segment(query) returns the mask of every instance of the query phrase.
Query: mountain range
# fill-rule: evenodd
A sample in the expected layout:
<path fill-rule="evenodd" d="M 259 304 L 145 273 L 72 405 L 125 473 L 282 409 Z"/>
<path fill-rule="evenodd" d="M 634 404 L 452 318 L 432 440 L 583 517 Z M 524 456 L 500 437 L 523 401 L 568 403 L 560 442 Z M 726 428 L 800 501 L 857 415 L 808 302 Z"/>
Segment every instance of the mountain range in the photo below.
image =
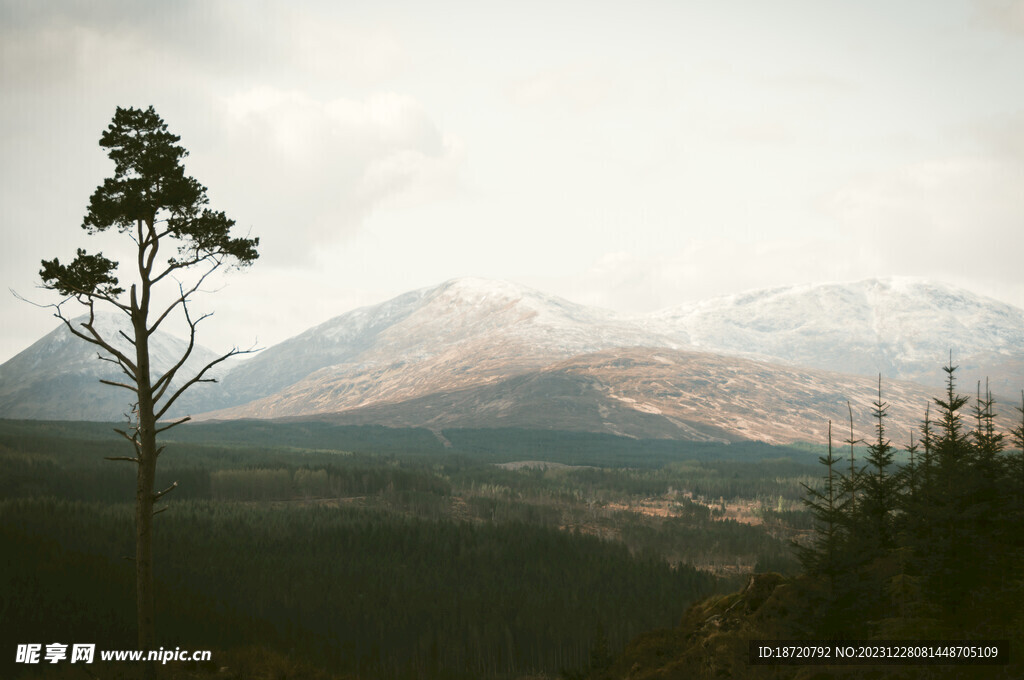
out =
<path fill-rule="evenodd" d="M 1024 310 L 950 286 L 924 280 L 895 278 L 761 290 L 694 303 L 636 318 L 588 307 L 515 284 L 479 279 L 457 279 L 337 316 L 224 371 L 220 383 L 193 388 L 176 413 L 192 413 L 199 419 L 268 418 L 328 419 L 332 422 L 430 428 L 439 433 L 452 427 L 586 430 L 633 437 L 731 441 L 754 439 L 777 443 L 823 439 L 828 420 L 847 420 L 849 401 L 859 427 L 866 430 L 881 373 L 884 400 L 890 403 L 892 439 L 902 442 L 942 383 L 942 367 L 952 351 L 964 392 L 987 373 L 997 394 L 1016 394 L 1024 382 Z M 60 327 L 0 367 L 0 418 L 116 420 L 126 408 L 109 402 L 116 390 L 95 382 L 108 364 L 87 359 L 93 349 Z M 182 341 L 158 334 L 159 354 L 172 356 Z"/>

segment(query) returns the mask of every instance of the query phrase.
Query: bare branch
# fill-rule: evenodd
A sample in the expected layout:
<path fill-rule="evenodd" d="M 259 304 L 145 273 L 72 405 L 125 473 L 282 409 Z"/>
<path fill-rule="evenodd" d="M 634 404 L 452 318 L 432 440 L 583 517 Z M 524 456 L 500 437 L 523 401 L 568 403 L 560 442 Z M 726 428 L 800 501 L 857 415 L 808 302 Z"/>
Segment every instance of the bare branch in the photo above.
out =
<path fill-rule="evenodd" d="M 157 429 L 155 434 L 159 435 L 159 434 L 168 430 L 174 427 L 182 424 L 191 420 L 191 416 L 186 416 L 186 417 L 171 423 Z"/>
<path fill-rule="evenodd" d="M 172 311 L 179 305 L 186 305 L 188 301 L 188 297 L 197 292 L 203 283 L 221 264 L 217 263 L 200 276 L 193 286 L 186 291 L 179 281 L 179 289 L 180 295 L 160 316 L 148 330 L 148 334 L 152 334 Z M 157 283 L 162 276 L 155 280 L 154 279 L 153 284 Z M 165 273 L 170 273 L 174 269 L 170 269 Z"/>
<path fill-rule="evenodd" d="M 196 330 L 198 324 L 213 314 L 204 314 L 194 321 L 190 317 L 186 298 L 187 294 L 182 291 L 182 295 L 180 299 L 185 318 L 189 326 L 189 342 L 187 348 L 177 362 L 153 384 L 153 397 L 154 403 L 158 402 L 163 396 L 177 372 L 186 362 L 195 348 Z"/>
<path fill-rule="evenodd" d="M 103 361 L 117 365 L 122 372 L 134 383 L 136 380 L 136 376 L 118 359 L 106 356 L 100 353 L 97 353 L 97 359 Z"/>
<path fill-rule="evenodd" d="M 106 457 L 103 459 L 110 461 L 121 461 L 132 462 L 137 464 L 141 463 L 139 459 L 134 457 Z"/>
<path fill-rule="evenodd" d="M 179 269 L 188 269 L 204 262 L 212 262 L 210 272 L 223 265 L 223 253 L 218 252 L 209 252 L 202 255 L 197 255 L 189 259 L 171 263 L 167 268 L 158 275 L 152 279 L 152 283 L 157 283 Z"/>
<path fill-rule="evenodd" d="M 114 427 L 113 431 L 133 443 L 138 443 L 134 436 L 128 434 L 125 430 L 121 430 Z"/>
<path fill-rule="evenodd" d="M 84 306 L 88 304 L 80 298 L 94 299 L 107 302 L 124 312 L 130 314 L 130 308 L 107 295 L 94 292 L 78 291 L 57 303 L 49 303 L 45 304 L 35 302 L 26 298 L 10 287 L 9 292 L 17 299 L 27 303 L 38 308 L 45 309 L 53 308 L 59 310 L 60 306 L 74 298 Z M 47 286 L 37 286 L 41 288 L 47 289 Z"/>
<path fill-rule="evenodd" d="M 95 315 L 94 300 L 90 299 L 83 304 L 89 309 L 89 320 L 80 326 L 89 331 L 89 335 L 82 332 L 64 315 L 60 307 L 67 300 L 51 306 L 56 310 L 54 316 L 62 321 L 73 335 L 102 348 L 131 370 L 133 374 L 137 372 L 137 367 L 130 359 L 107 341 L 94 329 Z"/>
<path fill-rule="evenodd" d="M 175 391 L 172 395 L 156 415 L 156 420 L 160 420 L 174 402 L 190 387 L 194 384 L 201 382 L 216 382 L 216 378 L 203 378 L 207 371 L 233 356 L 252 353 L 259 351 L 258 347 L 245 350 L 240 350 L 235 348 L 224 355 L 210 362 L 199 371 L 196 375 Z"/>
<path fill-rule="evenodd" d="M 152 515 L 154 516 L 163 512 L 167 510 L 167 506 L 165 506 L 161 508 L 153 511 Z"/>
<path fill-rule="evenodd" d="M 159 492 L 153 494 L 153 500 L 154 502 L 158 500 L 168 493 L 174 490 L 178 485 L 178 481 L 174 481 L 170 486 L 163 490 Z"/>
<path fill-rule="evenodd" d="M 99 379 L 100 383 L 112 386 L 124 388 L 136 393 L 138 392 L 138 387 L 132 386 L 126 384 L 108 380 L 104 379 Z"/>
<path fill-rule="evenodd" d="M 120 435 L 132 444 L 136 454 L 136 460 L 141 462 L 142 456 L 141 444 L 137 437 L 138 433 L 138 426 L 136 426 L 124 429 L 113 428 L 113 431 Z M 132 418 L 128 414 L 123 414 L 131 426 L 132 424 Z M 137 411 L 137 403 L 135 407 Z"/>

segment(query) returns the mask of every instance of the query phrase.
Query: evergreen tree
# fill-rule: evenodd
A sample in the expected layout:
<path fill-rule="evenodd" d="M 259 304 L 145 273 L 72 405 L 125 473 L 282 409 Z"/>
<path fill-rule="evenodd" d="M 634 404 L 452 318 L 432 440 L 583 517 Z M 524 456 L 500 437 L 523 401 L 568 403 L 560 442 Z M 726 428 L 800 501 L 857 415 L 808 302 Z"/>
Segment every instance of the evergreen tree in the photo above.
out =
<path fill-rule="evenodd" d="M 994 472 L 1001 465 L 997 459 L 1004 447 L 1004 434 L 997 430 L 995 424 L 995 402 L 986 379 L 986 391 L 983 399 L 979 381 L 977 387 L 977 394 L 973 409 L 976 425 L 971 435 L 973 440 L 976 458 L 979 465 Z"/>
<path fill-rule="evenodd" d="M 916 500 L 918 490 L 920 483 L 920 465 L 918 453 L 920 449 L 919 443 L 915 441 L 913 429 L 909 435 L 909 441 L 905 448 L 908 455 L 908 463 L 900 472 L 900 478 L 897 484 L 897 496 L 901 490 L 905 492 L 906 500 L 912 503 Z"/>
<path fill-rule="evenodd" d="M 806 493 L 803 502 L 814 518 L 816 525 L 816 530 L 812 545 L 808 547 L 795 544 L 799 558 L 805 570 L 809 573 L 822 575 L 828 579 L 830 593 L 835 591 L 836 579 L 841 571 L 840 554 L 846 533 L 845 511 L 851 501 L 842 494 L 841 476 L 835 468 L 840 459 L 833 455 L 832 440 L 832 424 L 830 419 L 828 426 L 828 451 L 826 456 L 819 456 L 819 462 L 826 467 L 823 489 L 819 490 L 806 484 L 801 485 Z"/>
<path fill-rule="evenodd" d="M 864 441 L 854 436 L 854 422 L 851 403 L 848 401 L 850 435 L 842 442 L 849 445 L 849 473 L 842 478 L 842 489 L 847 501 L 847 514 L 851 515 L 856 509 L 858 501 L 858 494 L 861 484 L 861 474 L 863 470 L 858 470 L 856 466 L 855 449 L 856 445 Z"/>
<path fill-rule="evenodd" d="M 1015 408 L 1020 414 L 1020 420 L 1010 431 L 1012 442 L 1016 450 L 1010 457 L 1008 465 L 1012 486 L 1015 492 L 1018 508 L 1024 507 L 1024 390 L 1021 394 L 1022 398 L 1021 405 Z"/>
<path fill-rule="evenodd" d="M 888 404 L 881 399 L 881 378 L 879 374 L 877 399 L 873 403 L 872 414 L 875 420 L 876 437 L 868 447 L 867 464 L 864 472 L 861 476 L 863 493 L 857 509 L 857 522 L 865 559 L 880 557 L 893 547 L 892 513 L 895 509 L 895 479 L 888 470 L 893 464 L 894 450 L 885 434 L 885 420 L 887 416 Z"/>

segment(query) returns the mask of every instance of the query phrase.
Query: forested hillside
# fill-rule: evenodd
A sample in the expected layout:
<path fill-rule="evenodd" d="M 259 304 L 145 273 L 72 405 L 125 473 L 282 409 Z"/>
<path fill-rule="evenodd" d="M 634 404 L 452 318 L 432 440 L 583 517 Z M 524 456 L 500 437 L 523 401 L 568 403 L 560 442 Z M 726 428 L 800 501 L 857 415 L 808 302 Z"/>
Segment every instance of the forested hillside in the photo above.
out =
<path fill-rule="evenodd" d="M 584 672 L 596 650 L 616 651 L 644 630 L 672 625 L 689 604 L 713 592 L 732 589 L 755 567 L 795 571 L 797 565 L 785 541 L 806 525 L 806 513 L 797 512 L 801 487 L 816 472 L 808 452 L 757 445 L 683 448 L 596 435 L 510 432 L 491 439 L 478 432 L 448 432 L 449 449 L 429 432 L 291 424 L 234 423 L 179 429 L 185 436 L 167 447 L 157 482 L 161 488 L 179 482 L 156 522 L 158 636 L 165 648 L 212 649 L 221 665 L 233 665 L 230 677 L 257 677 L 240 665 L 246 654 L 272 655 L 289 678 L 304 664 L 325 676 L 363 678 L 511 678 Z M 0 579 L 7 597 L 0 626 L 4 639 L 41 642 L 95 640 L 102 648 L 131 648 L 134 632 L 131 551 L 131 466 L 103 460 L 124 445 L 101 424 L 0 422 L 0 555 Z M 3 658 L 5 677 L 33 671 Z M 730 451 L 747 460 L 721 460 Z"/>

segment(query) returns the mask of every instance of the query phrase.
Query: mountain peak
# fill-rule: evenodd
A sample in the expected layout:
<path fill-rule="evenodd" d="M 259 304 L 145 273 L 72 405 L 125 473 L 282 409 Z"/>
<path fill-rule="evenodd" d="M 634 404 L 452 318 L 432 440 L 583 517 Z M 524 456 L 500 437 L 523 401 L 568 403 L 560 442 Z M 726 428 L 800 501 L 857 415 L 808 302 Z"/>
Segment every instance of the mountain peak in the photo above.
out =
<path fill-rule="evenodd" d="M 504 280 L 469 276 L 452 278 L 437 286 L 434 290 L 484 294 L 515 295 L 525 293 L 537 293 L 537 291 L 521 285 Z"/>
<path fill-rule="evenodd" d="M 960 380 L 974 381 L 990 370 L 993 378 L 1004 378 L 1009 389 L 1021 372 L 1014 365 L 1024 344 L 1024 311 L 954 286 L 917 277 L 898 276 L 847 282 L 806 284 L 750 291 L 670 308 L 652 315 L 648 325 L 707 350 L 779 360 L 791 364 L 919 381 L 929 384 L 943 383 L 941 368 L 952 349 L 954 360 L 966 369 Z"/>

